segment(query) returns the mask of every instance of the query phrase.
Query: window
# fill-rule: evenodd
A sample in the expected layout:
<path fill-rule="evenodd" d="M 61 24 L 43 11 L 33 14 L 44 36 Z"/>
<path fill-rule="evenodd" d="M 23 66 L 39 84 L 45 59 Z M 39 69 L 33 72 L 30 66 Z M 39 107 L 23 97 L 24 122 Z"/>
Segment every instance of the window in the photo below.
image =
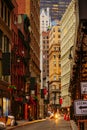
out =
<path fill-rule="evenodd" d="M 53 38 L 55 38 L 55 35 L 53 35 Z"/>
<path fill-rule="evenodd" d="M 47 46 L 47 50 L 49 47 L 50 46 Z"/>
<path fill-rule="evenodd" d="M 0 80 L 2 77 L 2 60 L 0 58 Z"/>
<path fill-rule="evenodd" d="M 9 52 L 9 39 L 6 37 L 8 36 L 4 36 L 4 52 Z"/>
<path fill-rule="evenodd" d="M 61 67 L 61 63 L 59 63 L 59 67 Z"/>
<path fill-rule="evenodd" d="M 45 46 L 43 46 L 43 49 L 45 49 Z"/>
<path fill-rule="evenodd" d="M 56 80 L 56 76 L 54 76 L 54 80 Z"/>
<path fill-rule="evenodd" d="M 58 35 L 58 38 L 60 38 L 60 35 Z"/>
<path fill-rule="evenodd" d="M 56 47 L 54 47 L 54 50 L 56 50 Z"/>
<path fill-rule="evenodd" d="M 54 59 L 56 59 L 56 55 L 53 55 Z"/>
<path fill-rule="evenodd" d="M 3 1 L 1 0 L 1 16 L 3 19 Z"/>
<path fill-rule="evenodd" d="M 53 62 L 54 66 L 55 68 L 56 66 L 56 61 Z"/>
<path fill-rule="evenodd" d="M 44 21 L 42 21 L 42 25 L 44 25 Z"/>
<path fill-rule="evenodd" d="M 8 25 L 10 28 L 10 12 L 8 10 Z"/>
<path fill-rule="evenodd" d="M 61 32 L 60 28 L 59 30 L 58 28 L 58 32 Z"/>
<path fill-rule="evenodd" d="M 61 56 L 59 53 L 59 58 L 60 60 Z"/>
<path fill-rule="evenodd" d="M 59 81 L 61 81 L 61 77 L 59 77 Z"/>
<path fill-rule="evenodd" d="M 7 19 L 6 9 L 6 5 L 5 8 L 5 22 L 8 22 L 6 21 Z"/>
<path fill-rule="evenodd" d="M 55 29 L 52 30 L 55 32 Z"/>
<path fill-rule="evenodd" d="M 2 49 L 2 31 L 0 29 L 0 49 Z"/>

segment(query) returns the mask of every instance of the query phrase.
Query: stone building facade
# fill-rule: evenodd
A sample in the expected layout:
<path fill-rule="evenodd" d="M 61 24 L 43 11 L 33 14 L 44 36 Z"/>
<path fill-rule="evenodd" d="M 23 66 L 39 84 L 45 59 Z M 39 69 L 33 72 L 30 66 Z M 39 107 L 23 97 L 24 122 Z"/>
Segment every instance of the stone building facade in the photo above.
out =
<path fill-rule="evenodd" d="M 60 24 L 56 24 L 58 25 L 52 27 L 50 31 L 49 38 L 49 91 L 50 99 L 49 97 L 50 102 L 49 102 L 52 108 L 52 109 L 56 109 L 58 108 L 59 110 L 60 106 L 60 101 L 59 103 L 60 99 L 61 94 L 60 96 L 61 86 L 61 76 L 60 78 L 61 74 L 61 70 L 60 57 L 61 59 L 60 52 L 61 52 L 60 49 L 60 43 L 61 45 L 60 38 Z"/>
<path fill-rule="evenodd" d="M 77 32 L 78 24 L 78 20 L 77 16 L 78 10 L 75 9 L 76 5 L 76 4 L 75 0 L 72 0 L 72 1 L 69 5 L 66 11 L 61 20 L 61 96 L 63 100 L 62 108 L 68 109 L 69 111 L 68 107 L 69 108 L 71 104 L 71 99 L 70 95 L 71 96 L 69 92 L 70 81 L 70 77 L 72 65 L 72 60 L 70 58 L 71 52 L 73 55 L 74 50 L 74 46 L 76 41 Z"/>

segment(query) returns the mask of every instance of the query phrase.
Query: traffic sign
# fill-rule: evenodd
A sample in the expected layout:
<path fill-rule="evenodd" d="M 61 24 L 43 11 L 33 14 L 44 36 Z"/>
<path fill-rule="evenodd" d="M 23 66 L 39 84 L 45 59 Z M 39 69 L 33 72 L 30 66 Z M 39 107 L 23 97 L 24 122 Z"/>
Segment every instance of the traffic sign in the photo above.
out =
<path fill-rule="evenodd" d="M 79 115 L 83 115 L 81 116 L 87 115 L 87 100 L 75 100 L 74 103 L 74 114 L 78 116 Z"/>
<path fill-rule="evenodd" d="M 81 94 L 87 94 L 87 82 L 81 82 Z"/>

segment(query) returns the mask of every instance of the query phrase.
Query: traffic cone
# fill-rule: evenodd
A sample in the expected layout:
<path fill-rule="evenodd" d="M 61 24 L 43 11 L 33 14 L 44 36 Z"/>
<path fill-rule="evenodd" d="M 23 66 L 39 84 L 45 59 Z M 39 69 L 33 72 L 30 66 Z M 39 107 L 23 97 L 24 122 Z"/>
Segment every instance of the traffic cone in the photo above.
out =
<path fill-rule="evenodd" d="M 70 121 L 70 118 L 68 113 L 67 117 L 67 121 Z"/>
<path fill-rule="evenodd" d="M 66 114 L 64 114 L 64 120 L 66 120 Z"/>

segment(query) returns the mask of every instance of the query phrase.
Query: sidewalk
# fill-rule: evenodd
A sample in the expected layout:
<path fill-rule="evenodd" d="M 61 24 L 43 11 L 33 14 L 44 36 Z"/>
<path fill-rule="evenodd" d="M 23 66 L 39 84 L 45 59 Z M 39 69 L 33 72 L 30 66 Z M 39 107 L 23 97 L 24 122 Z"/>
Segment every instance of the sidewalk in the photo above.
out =
<path fill-rule="evenodd" d="M 29 124 L 34 123 L 40 122 L 45 120 L 47 119 L 41 119 L 39 120 L 30 121 L 26 120 L 19 120 L 17 121 L 18 125 L 14 126 L 8 126 L 7 125 L 6 130 L 11 130 L 15 128 Z"/>
<path fill-rule="evenodd" d="M 76 124 L 73 120 L 70 120 L 71 125 L 72 129 L 73 130 L 78 130 L 78 128 Z"/>
<path fill-rule="evenodd" d="M 40 122 L 45 120 L 47 119 L 39 119 L 41 120 L 36 120 L 32 121 L 24 120 L 17 121 L 18 125 L 14 126 L 8 126 L 7 125 L 6 130 L 11 130 L 15 128 L 29 124 L 34 123 Z M 71 123 L 72 130 L 78 130 L 78 128 L 74 121 L 72 120 L 70 120 L 70 125 Z"/>

